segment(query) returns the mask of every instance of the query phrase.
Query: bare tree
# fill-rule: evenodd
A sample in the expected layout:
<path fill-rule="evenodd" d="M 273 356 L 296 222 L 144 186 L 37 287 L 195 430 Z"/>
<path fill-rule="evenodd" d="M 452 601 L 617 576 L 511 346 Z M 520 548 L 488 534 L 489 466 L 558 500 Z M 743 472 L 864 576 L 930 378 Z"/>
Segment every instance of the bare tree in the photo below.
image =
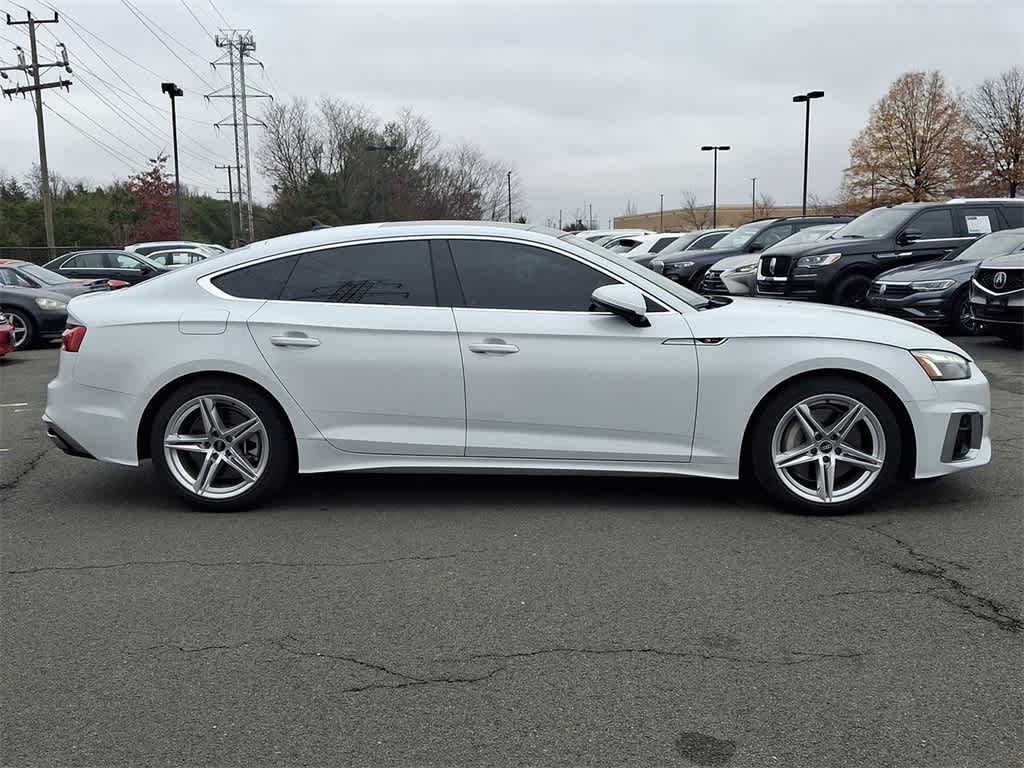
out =
<path fill-rule="evenodd" d="M 941 74 L 934 72 L 912 72 L 902 76 L 892 83 L 886 95 L 873 106 L 866 126 L 850 145 L 850 167 L 846 170 L 844 185 L 851 195 L 863 197 L 870 193 L 873 198 L 881 193 L 898 199 L 923 200 L 946 193 L 954 184 L 953 169 L 956 153 L 962 141 L 964 121 L 959 104 L 949 91 Z"/>
<path fill-rule="evenodd" d="M 964 101 L 967 131 L 965 153 L 962 159 L 963 169 L 968 184 L 975 183 L 968 193 L 1006 192 L 1013 198 L 1024 184 L 1024 69 L 1014 66 L 996 78 L 986 80 L 967 95 Z"/>
<path fill-rule="evenodd" d="M 756 210 L 759 218 L 768 218 L 773 216 L 776 203 L 775 198 L 766 193 L 762 192 L 758 198 L 756 205 Z"/>
<path fill-rule="evenodd" d="M 684 191 L 682 196 L 681 207 L 683 211 L 683 222 L 684 226 L 697 230 L 706 228 L 712 220 L 712 211 L 710 207 L 706 205 L 702 206 L 698 204 L 698 199 L 695 193 L 691 191 Z"/>

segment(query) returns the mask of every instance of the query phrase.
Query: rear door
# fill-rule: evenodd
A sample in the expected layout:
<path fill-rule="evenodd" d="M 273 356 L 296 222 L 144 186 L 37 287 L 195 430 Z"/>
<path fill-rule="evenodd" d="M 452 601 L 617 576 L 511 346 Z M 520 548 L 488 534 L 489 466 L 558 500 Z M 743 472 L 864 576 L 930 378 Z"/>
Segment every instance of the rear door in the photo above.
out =
<path fill-rule="evenodd" d="M 253 338 L 272 370 L 323 435 L 336 448 L 355 453 L 462 456 L 465 448 L 465 395 L 461 354 L 452 308 L 439 306 L 427 240 L 401 240 L 331 246 L 278 260 L 277 275 L 261 280 L 268 286 L 257 291 L 271 296 L 248 320 Z M 212 284 L 227 293 L 237 295 L 240 289 L 217 277 Z M 284 284 L 278 295 L 273 286 Z"/>
<path fill-rule="evenodd" d="M 467 425 L 467 456 L 489 457 L 688 462 L 691 452 L 697 396 L 696 348 L 684 317 L 648 298 L 650 327 L 635 327 L 611 313 L 589 311 L 591 294 L 597 286 L 621 282 L 617 277 L 569 254 L 536 244 L 494 239 L 451 239 L 449 243 L 463 297 L 454 311 L 464 360 Z"/>

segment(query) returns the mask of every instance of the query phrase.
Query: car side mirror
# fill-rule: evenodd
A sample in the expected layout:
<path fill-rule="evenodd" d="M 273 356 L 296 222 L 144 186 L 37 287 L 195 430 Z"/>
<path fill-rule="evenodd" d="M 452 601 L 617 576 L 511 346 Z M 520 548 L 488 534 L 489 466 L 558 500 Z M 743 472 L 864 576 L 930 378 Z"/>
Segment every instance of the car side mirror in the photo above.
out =
<path fill-rule="evenodd" d="M 923 234 L 920 230 L 912 229 L 907 229 L 899 235 L 898 240 L 899 244 L 908 244 L 922 239 Z"/>
<path fill-rule="evenodd" d="M 598 309 L 609 311 L 621 317 L 631 324 L 637 327 L 650 327 L 650 322 L 646 317 L 646 302 L 642 293 L 635 286 L 622 284 L 614 284 L 597 287 L 592 293 L 591 300 Z"/>
<path fill-rule="evenodd" d="M 140 268 L 140 273 L 143 275 L 148 275 L 153 273 L 154 269 L 147 265 L 142 265 Z"/>
<path fill-rule="evenodd" d="M 749 246 L 747 250 L 751 253 L 755 253 L 760 252 L 764 250 L 764 246 L 760 244 L 754 243 Z"/>

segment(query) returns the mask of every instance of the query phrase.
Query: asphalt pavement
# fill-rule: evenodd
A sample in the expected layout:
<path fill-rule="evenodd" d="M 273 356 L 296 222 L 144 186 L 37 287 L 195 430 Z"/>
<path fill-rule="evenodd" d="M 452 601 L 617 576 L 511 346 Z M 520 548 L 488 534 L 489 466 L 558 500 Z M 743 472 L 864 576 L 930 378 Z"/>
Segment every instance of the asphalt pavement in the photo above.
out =
<path fill-rule="evenodd" d="M 999 767 L 1024 765 L 1024 629 L 1021 594 L 1024 554 L 1024 356 L 993 339 L 962 340 L 993 383 L 994 459 L 988 467 L 937 481 L 904 485 L 868 512 L 839 518 L 808 518 L 778 512 L 738 483 L 661 479 L 379 475 L 301 478 L 276 505 L 251 513 L 211 515 L 186 511 L 162 490 L 148 465 L 136 470 L 67 457 L 46 443 L 39 420 L 57 356 L 53 348 L 19 353 L 0 363 L 0 764 L 7 766 L 732 766 Z"/>

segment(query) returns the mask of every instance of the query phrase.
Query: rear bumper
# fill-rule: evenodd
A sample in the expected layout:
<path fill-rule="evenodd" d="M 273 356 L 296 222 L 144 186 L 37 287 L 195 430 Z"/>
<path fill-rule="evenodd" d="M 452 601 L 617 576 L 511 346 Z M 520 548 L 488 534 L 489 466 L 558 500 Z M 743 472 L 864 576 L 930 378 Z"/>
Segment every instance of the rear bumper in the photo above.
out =
<path fill-rule="evenodd" d="M 90 454 L 69 435 L 52 422 L 44 415 L 43 420 L 47 427 L 46 433 L 51 442 L 66 454 L 77 457 L 95 459 L 95 457 Z"/>

